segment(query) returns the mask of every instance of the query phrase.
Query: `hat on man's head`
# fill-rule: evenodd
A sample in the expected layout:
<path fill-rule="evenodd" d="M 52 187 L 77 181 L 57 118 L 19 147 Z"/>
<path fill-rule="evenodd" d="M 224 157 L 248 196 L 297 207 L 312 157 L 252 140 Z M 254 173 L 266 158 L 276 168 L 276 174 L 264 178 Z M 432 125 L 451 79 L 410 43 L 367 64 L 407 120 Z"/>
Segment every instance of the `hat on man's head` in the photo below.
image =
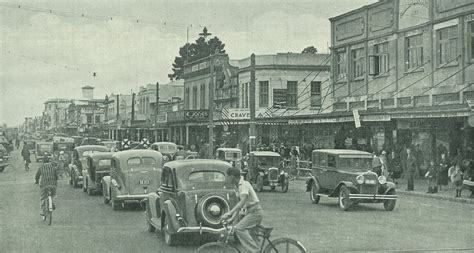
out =
<path fill-rule="evenodd" d="M 231 167 L 227 169 L 227 175 L 235 176 L 236 177 L 240 177 L 240 169 L 233 167 Z"/>

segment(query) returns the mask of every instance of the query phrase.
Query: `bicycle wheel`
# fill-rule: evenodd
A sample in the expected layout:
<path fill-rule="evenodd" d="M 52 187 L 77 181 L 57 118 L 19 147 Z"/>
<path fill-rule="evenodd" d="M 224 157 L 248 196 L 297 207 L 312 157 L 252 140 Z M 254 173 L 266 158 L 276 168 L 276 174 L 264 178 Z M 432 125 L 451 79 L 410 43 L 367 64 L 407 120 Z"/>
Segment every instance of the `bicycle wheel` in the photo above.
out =
<path fill-rule="evenodd" d="M 240 253 L 240 251 L 236 248 L 230 245 L 223 242 L 210 242 L 201 246 L 197 249 L 196 253 Z"/>
<path fill-rule="evenodd" d="M 52 220 L 52 211 L 47 211 L 46 216 L 46 220 L 49 226 L 50 224 L 51 226 Z"/>
<path fill-rule="evenodd" d="M 306 250 L 304 246 L 298 241 L 288 238 L 279 238 L 272 241 L 264 248 L 263 252 L 266 253 L 271 253 L 275 252 L 282 253 L 306 253 Z"/>

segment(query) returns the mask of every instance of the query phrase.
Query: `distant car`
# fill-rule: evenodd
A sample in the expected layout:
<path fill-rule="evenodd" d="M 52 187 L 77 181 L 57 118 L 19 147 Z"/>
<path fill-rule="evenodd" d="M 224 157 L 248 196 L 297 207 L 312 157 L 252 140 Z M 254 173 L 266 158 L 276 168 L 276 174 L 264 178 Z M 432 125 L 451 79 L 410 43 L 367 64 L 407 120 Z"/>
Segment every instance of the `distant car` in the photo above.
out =
<path fill-rule="evenodd" d="M 159 151 L 164 157 L 164 162 L 166 162 L 171 161 L 175 159 L 175 155 L 177 151 L 177 144 L 170 142 L 156 142 L 151 145 L 150 149 L 157 151 Z"/>
<path fill-rule="evenodd" d="M 248 168 L 248 172 L 246 175 L 248 181 L 255 185 L 256 189 L 258 192 L 262 191 L 264 186 L 269 186 L 272 191 L 278 186 L 282 186 L 282 192 L 285 193 L 289 190 L 289 177 L 288 173 L 283 170 L 280 166 L 282 159 L 278 153 L 269 151 L 253 151 L 249 153 Z"/>
<path fill-rule="evenodd" d="M 70 183 L 74 188 L 78 188 L 82 184 L 83 178 L 82 172 L 86 167 L 86 156 L 93 153 L 104 152 L 110 152 L 105 146 L 93 145 L 84 145 L 86 146 L 81 146 L 74 148 L 73 155 L 72 160 L 71 158 L 71 163 L 68 167 L 69 172 L 70 176 Z"/>
<path fill-rule="evenodd" d="M 83 168 L 82 174 L 84 183 L 83 184 L 83 191 L 88 193 L 88 195 L 92 195 L 97 192 L 102 193 L 102 177 L 110 175 L 111 161 L 112 155 L 115 153 L 111 152 L 101 152 L 99 153 L 93 153 L 86 156 L 86 168 Z"/>
<path fill-rule="evenodd" d="M 333 149 L 321 149 L 312 151 L 312 172 L 307 181 L 307 191 L 310 192 L 310 196 L 312 203 L 317 204 L 322 196 L 334 197 L 338 198 L 339 208 L 344 211 L 349 210 L 353 204 L 362 203 L 383 203 L 385 210 L 390 211 L 394 209 L 397 199 L 394 182 L 387 182 L 386 176 L 378 176 L 375 172 L 371 171 L 373 156 L 371 153 L 355 150 Z"/>
<path fill-rule="evenodd" d="M 48 157 L 51 158 L 53 157 L 53 142 L 36 142 L 35 159 L 37 162 L 42 161 L 43 158 L 45 154 L 48 154 Z"/>
<path fill-rule="evenodd" d="M 242 168 L 241 161 L 242 163 L 242 152 L 240 149 L 236 148 L 218 148 L 216 151 L 216 159 L 224 161 L 226 161 L 232 164 L 237 168 L 241 170 Z"/>
<path fill-rule="evenodd" d="M 191 234 L 198 235 L 215 231 L 223 226 L 220 222 L 222 215 L 230 210 L 237 204 L 238 200 L 235 189 L 226 179 L 226 175 L 227 169 L 232 166 L 228 162 L 209 159 L 187 159 L 173 161 L 166 163 L 161 174 L 161 185 L 159 191 L 150 193 L 143 201 L 146 210 L 145 215 L 149 233 L 157 230 L 164 231 L 165 243 L 169 245 L 176 245 L 179 241 L 179 236 L 183 234 Z"/>
<path fill-rule="evenodd" d="M 82 146 L 83 145 L 103 145 L 101 146 L 105 145 L 103 144 L 101 139 L 92 137 L 87 137 L 83 139 L 82 140 L 80 145 Z"/>
<path fill-rule="evenodd" d="M 104 203 L 111 203 L 113 211 L 119 209 L 127 202 L 138 202 L 147 196 L 148 192 L 155 192 L 159 187 L 160 178 L 162 170 L 162 155 L 158 152 L 150 150 L 127 150 L 114 153 L 111 160 L 111 174 L 102 178 L 102 182 Z"/>

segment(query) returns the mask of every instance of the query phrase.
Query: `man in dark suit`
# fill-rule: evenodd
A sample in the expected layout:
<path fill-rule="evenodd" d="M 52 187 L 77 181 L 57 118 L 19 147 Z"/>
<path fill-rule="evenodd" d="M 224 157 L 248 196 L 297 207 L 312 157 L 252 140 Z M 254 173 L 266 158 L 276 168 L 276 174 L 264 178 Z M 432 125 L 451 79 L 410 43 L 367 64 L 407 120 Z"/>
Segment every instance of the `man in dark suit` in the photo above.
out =
<path fill-rule="evenodd" d="M 414 189 L 414 178 L 416 170 L 417 164 L 417 160 L 415 156 L 412 152 L 411 148 L 407 148 L 406 164 L 406 168 L 407 186 L 407 191 L 413 191 Z"/>

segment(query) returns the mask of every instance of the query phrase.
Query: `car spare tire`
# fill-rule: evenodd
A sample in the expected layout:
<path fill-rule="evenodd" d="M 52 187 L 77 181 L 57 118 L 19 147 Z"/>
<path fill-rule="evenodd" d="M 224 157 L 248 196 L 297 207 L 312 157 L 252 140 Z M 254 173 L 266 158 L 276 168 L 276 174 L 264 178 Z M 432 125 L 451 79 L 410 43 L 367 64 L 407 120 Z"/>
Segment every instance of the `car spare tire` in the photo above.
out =
<path fill-rule="evenodd" d="M 230 210 L 229 204 L 226 199 L 221 196 L 213 194 L 209 194 L 202 197 L 199 201 L 196 207 L 196 217 L 197 221 L 202 223 L 203 226 L 208 226 L 214 228 L 218 228 L 221 226 L 220 222 L 221 216 Z"/>

